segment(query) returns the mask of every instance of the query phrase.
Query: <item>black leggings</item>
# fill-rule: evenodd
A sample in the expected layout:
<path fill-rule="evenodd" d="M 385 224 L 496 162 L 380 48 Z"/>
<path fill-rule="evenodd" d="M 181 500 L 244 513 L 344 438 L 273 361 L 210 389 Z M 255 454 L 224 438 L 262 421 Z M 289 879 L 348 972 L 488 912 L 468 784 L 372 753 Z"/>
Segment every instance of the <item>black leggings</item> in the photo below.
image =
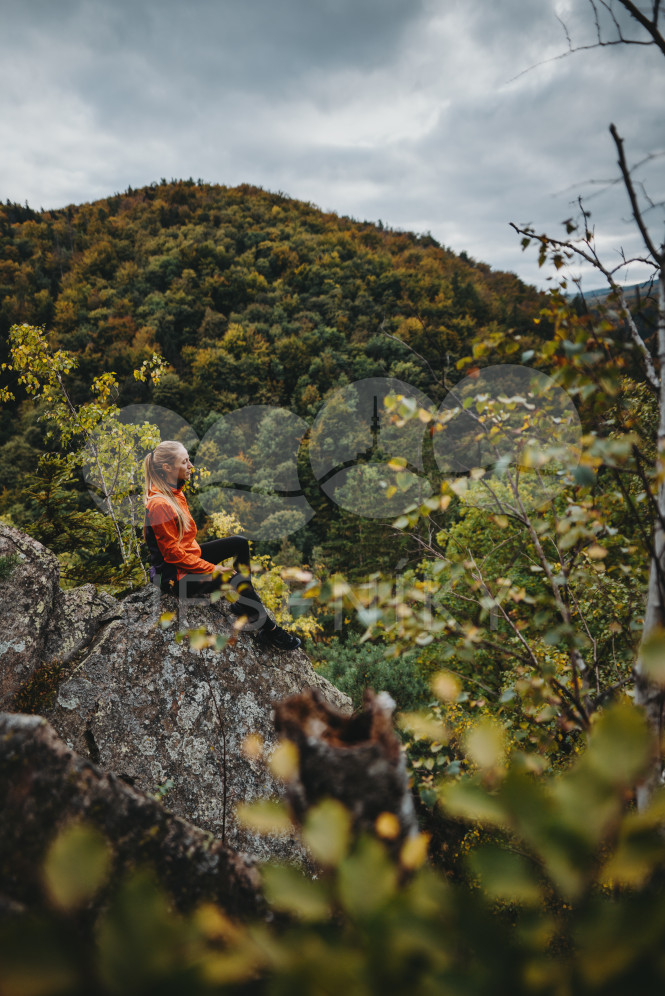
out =
<path fill-rule="evenodd" d="M 201 544 L 201 558 L 216 564 L 233 557 L 233 566 L 237 573 L 228 582 L 238 593 L 239 599 L 231 604 L 231 611 L 238 616 L 246 615 L 250 623 L 256 627 L 267 622 L 271 625 L 267 612 L 251 583 L 249 542 L 244 536 L 235 535 L 229 537 L 206 541 Z M 199 574 L 189 573 L 177 583 L 176 590 L 180 596 L 190 598 L 201 597 L 219 589 L 225 581 L 222 575 Z M 161 582 L 162 591 L 173 591 L 164 573 Z"/>

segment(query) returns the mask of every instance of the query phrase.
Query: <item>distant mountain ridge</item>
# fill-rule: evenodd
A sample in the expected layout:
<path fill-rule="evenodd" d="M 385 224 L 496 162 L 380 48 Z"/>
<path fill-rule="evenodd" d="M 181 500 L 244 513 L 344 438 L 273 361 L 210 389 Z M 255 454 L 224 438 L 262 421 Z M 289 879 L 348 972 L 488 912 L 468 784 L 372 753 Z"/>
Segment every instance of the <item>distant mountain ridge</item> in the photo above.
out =
<path fill-rule="evenodd" d="M 659 281 L 657 279 L 628 285 L 621 285 L 626 298 L 631 300 L 638 297 L 644 299 L 648 294 L 657 295 L 659 288 Z M 601 301 L 606 299 L 611 296 L 612 291 L 607 287 L 588 290 L 577 290 L 568 294 L 569 299 L 573 300 L 581 296 L 587 301 Z"/>

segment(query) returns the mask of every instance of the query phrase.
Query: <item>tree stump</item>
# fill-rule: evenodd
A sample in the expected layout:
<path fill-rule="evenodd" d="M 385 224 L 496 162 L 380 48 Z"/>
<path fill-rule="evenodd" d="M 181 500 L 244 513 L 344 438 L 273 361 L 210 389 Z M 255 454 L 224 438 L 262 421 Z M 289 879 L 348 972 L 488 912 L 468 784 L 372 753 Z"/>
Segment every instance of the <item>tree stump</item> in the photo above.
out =
<path fill-rule="evenodd" d="M 377 818 L 385 812 L 394 814 L 399 822 L 399 832 L 393 841 L 395 848 L 406 838 L 419 832 L 407 774 L 404 753 L 393 728 L 392 716 L 395 704 L 387 693 L 376 694 L 368 689 L 365 694 L 362 709 L 353 715 L 343 714 L 326 703 L 316 689 L 310 689 L 277 703 L 275 707 L 275 726 L 278 733 L 295 744 L 299 752 L 298 774 L 288 785 L 287 793 L 295 818 L 302 823 L 309 809 L 323 798 L 333 798 L 341 802 L 351 814 L 355 833 L 374 832 Z"/>

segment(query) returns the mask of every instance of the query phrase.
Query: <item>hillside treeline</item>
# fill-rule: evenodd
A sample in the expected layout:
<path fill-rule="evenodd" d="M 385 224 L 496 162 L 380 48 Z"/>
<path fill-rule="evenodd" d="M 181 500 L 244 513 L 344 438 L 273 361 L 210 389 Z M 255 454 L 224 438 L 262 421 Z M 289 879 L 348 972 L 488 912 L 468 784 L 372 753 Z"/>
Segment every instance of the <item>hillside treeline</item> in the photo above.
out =
<path fill-rule="evenodd" d="M 454 366 L 473 337 L 513 332 L 527 344 L 541 296 L 512 276 L 439 246 L 434 239 L 325 213 L 311 205 L 249 186 L 229 188 L 192 182 L 163 182 L 91 203 L 42 213 L 16 204 L 0 205 L 0 362 L 7 359 L 7 332 L 14 323 L 41 325 L 51 332 L 54 346 L 74 352 L 80 360 L 69 387 L 75 401 L 84 401 L 94 376 L 113 369 L 120 384 L 119 406 L 151 400 L 183 415 L 201 436 L 218 416 L 251 404 L 283 406 L 311 422 L 333 388 L 372 376 L 393 376 L 422 390 L 438 403 L 458 374 Z M 308 560 L 316 546 L 330 566 L 346 570 L 345 539 L 354 550 L 354 564 L 367 570 L 380 565 L 387 524 L 366 521 L 358 549 L 359 520 L 330 505 L 302 460 L 301 481 L 317 516 L 293 539 Z M 24 493 L 26 479 L 33 474 L 45 441 L 33 410 L 19 401 L 19 407 L 5 408 L 0 416 L 0 511 L 28 530 L 31 516 Z M 171 365 L 157 386 L 149 388 L 131 374 L 155 350 Z M 401 544 L 391 536 L 390 559 Z"/>

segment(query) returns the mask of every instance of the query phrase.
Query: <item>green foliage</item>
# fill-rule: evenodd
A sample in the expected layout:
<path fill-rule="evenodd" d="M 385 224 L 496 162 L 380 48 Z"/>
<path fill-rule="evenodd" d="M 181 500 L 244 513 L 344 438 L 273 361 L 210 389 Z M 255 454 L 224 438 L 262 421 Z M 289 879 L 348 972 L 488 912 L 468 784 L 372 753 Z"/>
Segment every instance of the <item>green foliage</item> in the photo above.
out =
<path fill-rule="evenodd" d="M 322 867 L 316 878 L 277 864 L 264 869 L 265 894 L 279 917 L 268 923 L 237 925 L 211 906 L 179 918 L 149 874 L 131 876 L 106 896 L 83 954 L 67 932 L 73 914 L 100 895 L 105 847 L 77 829 L 89 873 L 70 868 L 71 837 L 55 843 L 47 863 L 43 916 L 33 925 L 37 959 L 9 926 L 0 943 L 8 993 L 158 992 L 374 993 L 625 993 L 663 986 L 664 799 L 661 793 L 636 813 L 633 794 L 647 774 L 655 749 L 641 713 L 625 701 L 641 627 L 660 470 L 656 458 L 657 406 L 638 376 L 638 364 L 612 314 L 580 314 L 558 293 L 544 301 L 515 281 L 413 236 L 376 230 L 261 191 L 167 183 L 79 209 L 31 216 L 0 207 L 7 263 L 0 271 L 0 322 L 13 329 L 4 401 L 21 385 L 39 402 L 2 423 L 0 466 L 28 468 L 45 448 L 31 416 L 39 408 L 71 455 L 44 456 L 24 493 L 6 484 L 0 506 L 54 542 L 72 579 L 93 566 L 79 541 L 95 513 L 101 572 L 120 551 L 113 548 L 114 521 L 80 506 L 71 479 L 86 440 L 113 414 L 113 401 L 157 400 L 178 407 L 203 432 L 218 413 L 249 404 L 280 404 L 309 419 L 338 384 L 373 375 L 403 377 L 440 401 L 443 379 L 467 372 L 470 387 L 458 407 L 474 421 L 462 439 L 466 452 L 480 452 L 489 439 L 492 459 L 448 476 L 436 493 L 391 524 L 354 517 L 323 501 L 302 447 L 299 474 L 316 515 L 296 539 L 314 571 L 280 571 L 263 551 L 262 595 L 285 612 L 289 576 L 301 583 L 300 606 L 318 604 L 351 627 L 355 638 L 309 645 L 319 670 L 358 702 L 366 686 L 388 690 L 398 705 L 414 787 L 430 840 L 431 865 L 425 864 L 426 835 L 407 841 L 398 852 L 380 820 L 374 837 L 351 839 L 348 816 L 330 799 L 308 815 L 302 838 Z M 573 447 L 539 437 L 536 408 L 525 394 L 491 399 L 473 385 L 481 364 L 516 363 L 518 358 L 550 374 L 576 400 L 584 431 Z M 290 826 L 285 806 L 266 800 L 237 814 L 257 831 L 276 832 Z M 391 408 L 398 425 L 416 417 L 429 426 L 432 442 L 455 413 L 433 414 L 396 399 Z M 656 631 L 644 649 L 645 674 L 662 683 L 663 634 Z M 29 706 L 45 701 L 58 677 L 57 667 L 25 691 Z M 116 453 L 126 444 L 111 424 L 96 444 Z M 497 445 L 511 439 L 540 439 L 539 447 L 521 445 L 516 459 Z M 225 638 L 191 635 L 192 646 L 220 646 Z M 553 500 L 538 499 L 542 482 L 557 483 Z M 28 323 L 52 322 L 54 341 Z M 398 560 L 409 565 L 399 579 L 389 576 Z M 123 548 L 121 517 L 116 517 L 116 542 Z M 158 347 L 171 366 L 150 358 Z M 33 295 L 14 292 L 23 280 Z"/>
<path fill-rule="evenodd" d="M 94 828 L 73 824 L 65 829 L 54 841 L 47 854 L 44 865 L 44 876 L 45 886 L 53 904 L 67 913 L 87 904 L 95 895 L 107 879 L 110 865 L 110 853 L 106 841 Z"/>
<path fill-rule="evenodd" d="M 145 581 L 137 533 L 141 522 L 139 469 L 141 455 L 159 442 L 159 434 L 155 427 L 146 423 L 140 426 L 122 424 L 118 418 L 119 410 L 111 399 L 118 392 L 114 373 L 104 373 L 94 379 L 91 386 L 92 400 L 78 404 L 73 402 L 66 380 L 79 363 L 71 352 L 53 349 L 44 330 L 23 323 L 10 328 L 10 360 L 1 367 L 16 374 L 20 385 L 40 403 L 40 417 L 47 425 L 46 437 L 58 447 L 59 453 L 42 455 L 28 495 L 40 512 L 32 519 L 33 531 L 48 539 L 49 532 L 63 547 L 63 562 L 82 565 L 85 560 L 73 534 L 77 530 L 88 534 L 84 545 L 104 553 L 116 543 L 123 564 L 114 573 L 107 571 L 106 583 L 125 583 L 140 578 Z M 97 496 L 101 512 L 76 512 L 71 509 L 71 497 L 68 491 L 77 469 L 84 470 L 87 483 Z M 136 379 L 158 382 L 165 363 L 154 354 L 135 373 Z"/>
<path fill-rule="evenodd" d="M 397 519 L 395 526 L 429 536 L 428 558 L 419 565 L 420 578 L 408 571 L 402 599 L 386 597 L 374 608 L 374 631 L 394 641 L 397 651 L 419 642 L 433 661 L 448 662 L 469 681 L 475 698 L 483 697 L 506 715 L 508 702 L 514 701 L 516 726 L 535 723 L 552 735 L 563 717 L 568 726 L 586 728 L 595 703 L 630 680 L 648 580 L 650 526 L 639 506 L 654 506 L 655 472 L 648 469 L 654 420 L 646 402 L 634 413 L 629 431 L 616 431 L 623 405 L 612 398 L 601 423 L 580 435 L 576 443 L 545 439 L 533 447 L 530 434 L 539 435 L 537 399 L 498 397 L 499 405 L 486 390 L 478 389 L 457 406 L 433 420 L 436 429 L 474 407 L 465 452 L 488 446 L 482 465 L 442 484 L 441 493 Z M 577 382 L 580 389 L 606 373 L 605 354 L 588 361 Z M 519 423 L 515 436 L 521 444 L 498 448 L 515 409 Z M 399 412 L 402 420 L 420 415 L 431 420 L 431 413 Z M 638 386 L 623 381 L 622 388 L 638 395 Z M 593 474 L 590 482 L 580 470 Z"/>
<path fill-rule="evenodd" d="M 6 555 L 0 555 L 0 583 L 10 577 L 14 569 L 20 562 L 20 557 L 16 554 L 10 554 Z"/>
<path fill-rule="evenodd" d="M 411 710 L 424 706 L 431 698 L 428 682 L 421 672 L 416 651 L 405 652 L 396 658 L 386 658 L 384 647 L 380 645 L 362 644 L 351 637 L 344 641 L 334 640 L 329 644 L 309 642 L 304 649 L 320 674 L 349 696 L 357 708 L 361 704 L 364 691 L 369 688 L 379 691 L 387 691 L 395 701 L 399 710 Z"/>

